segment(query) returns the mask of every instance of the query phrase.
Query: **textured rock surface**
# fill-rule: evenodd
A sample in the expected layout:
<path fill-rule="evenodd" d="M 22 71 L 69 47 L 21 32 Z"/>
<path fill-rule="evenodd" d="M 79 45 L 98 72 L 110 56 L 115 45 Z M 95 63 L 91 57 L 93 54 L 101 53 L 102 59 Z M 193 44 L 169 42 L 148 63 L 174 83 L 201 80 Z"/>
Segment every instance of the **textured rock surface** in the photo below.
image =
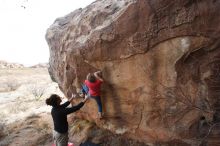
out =
<path fill-rule="evenodd" d="M 205 135 L 209 129 L 204 125 L 218 123 L 220 118 L 219 114 L 220 76 L 219 72 L 220 64 L 220 1 L 216 0 L 175 0 L 171 1 L 167 0 L 98 0 L 85 8 L 76 10 L 65 17 L 59 18 L 50 27 L 47 31 L 46 38 L 50 48 L 50 63 L 49 71 L 51 76 L 59 85 L 62 91 L 68 96 L 75 91 L 83 82 L 87 73 L 99 70 L 103 70 L 103 76 L 106 81 L 103 86 L 102 95 L 104 110 L 106 117 L 103 123 L 95 120 L 97 109 L 93 100 L 89 101 L 85 109 L 78 115 L 95 122 L 100 126 L 116 133 L 148 143 L 153 143 L 164 142 L 171 145 L 194 145 L 204 142 L 204 137 L 208 142 L 209 136 Z"/>

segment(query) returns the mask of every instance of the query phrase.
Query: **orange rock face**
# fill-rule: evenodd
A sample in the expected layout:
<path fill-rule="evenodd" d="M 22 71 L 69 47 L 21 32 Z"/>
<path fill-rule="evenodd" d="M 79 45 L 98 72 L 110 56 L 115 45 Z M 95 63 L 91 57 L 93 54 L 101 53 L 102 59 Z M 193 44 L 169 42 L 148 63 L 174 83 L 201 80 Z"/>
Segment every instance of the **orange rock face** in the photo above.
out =
<path fill-rule="evenodd" d="M 58 18 L 50 27 L 47 31 L 46 38 L 50 48 L 50 66 L 49 71 L 52 79 L 58 83 L 62 91 L 68 96 L 75 92 L 83 82 L 87 73 L 102 70 L 105 81 L 102 90 L 102 99 L 105 115 L 105 119 L 101 122 L 96 120 L 97 110 L 96 103 L 91 99 L 78 115 L 95 122 L 101 127 L 108 129 L 115 133 L 124 135 L 147 143 L 166 142 L 171 145 L 175 144 L 180 145 L 193 145 L 203 143 L 199 138 L 209 140 L 209 136 L 205 136 L 209 129 L 206 125 L 212 125 L 218 122 L 220 118 L 219 114 L 220 108 L 219 98 L 220 94 L 220 13 L 220 1 L 212 0 L 203 0 L 199 1 L 185 0 L 176 0 L 172 1 L 164 0 L 107 0 L 103 1 L 97 1 L 83 9 L 78 9 L 62 18 Z"/>

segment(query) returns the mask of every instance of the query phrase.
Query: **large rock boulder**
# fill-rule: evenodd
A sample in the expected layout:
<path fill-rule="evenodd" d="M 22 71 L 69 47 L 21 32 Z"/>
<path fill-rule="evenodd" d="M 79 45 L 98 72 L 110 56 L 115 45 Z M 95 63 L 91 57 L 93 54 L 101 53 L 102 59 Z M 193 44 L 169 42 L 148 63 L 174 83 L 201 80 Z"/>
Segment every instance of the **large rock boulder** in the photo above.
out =
<path fill-rule="evenodd" d="M 64 93 L 68 97 L 77 90 L 83 82 L 87 73 L 102 70 L 105 81 L 102 91 L 102 99 L 106 118 L 101 122 L 96 120 L 97 107 L 93 100 L 89 101 L 78 115 L 95 122 L 101 127 L 108 129 L 115 133 L 149 143 L 167 142 L 173 145 L 193 145 L 200 142 L 197 138 L 208 138 L 203 132 L 208 130 L 205 125 L 219 121 L 220 92 L 220 10 L 220 1 L 216 0 L 141 0 L 98 0 L 85 8 L 76 10 L 64 17 L 56 19 L 47 31 L 46 37 L 50 50 L 50 63 L 49 71 L 52 79 L 58 83 L 60 88 Z"/>

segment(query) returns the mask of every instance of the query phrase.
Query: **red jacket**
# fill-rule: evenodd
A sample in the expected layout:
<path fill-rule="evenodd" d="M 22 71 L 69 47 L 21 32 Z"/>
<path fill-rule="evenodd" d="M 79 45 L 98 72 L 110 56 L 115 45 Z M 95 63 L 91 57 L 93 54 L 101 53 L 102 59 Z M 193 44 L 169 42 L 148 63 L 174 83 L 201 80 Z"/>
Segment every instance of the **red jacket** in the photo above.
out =
<path fill-rule="evenodd" d="M 85 80 L 85 84 L 89 89 L 89 94 L 92 96 L 100 96 L 101 91 L 101 87 L 102 81 L 101 81 L 97 79 L 95 79 L 97 80 L 93 83 L 87 80 Z"/>

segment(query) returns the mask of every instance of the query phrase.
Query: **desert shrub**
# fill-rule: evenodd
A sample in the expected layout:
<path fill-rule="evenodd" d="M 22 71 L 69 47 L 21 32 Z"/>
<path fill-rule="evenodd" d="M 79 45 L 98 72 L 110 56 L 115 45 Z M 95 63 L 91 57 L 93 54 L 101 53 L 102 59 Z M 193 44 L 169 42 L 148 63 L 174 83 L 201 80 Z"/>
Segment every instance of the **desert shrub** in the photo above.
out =
<path fill-rule="evenodd" d="M 17 88 L 18 90 L 18 86 L 19 88 L 21 84 L 16 80 L 14 79 L 9 79 L 6 83 L 7 92 L 8 91 L 15 91 Z"/>
<path fill-rule="evenodd" d="M 34 85 L 29 88 L 30 90 L 30 91 L 35 98 L 35 100 L 38 100 L 45 94 L 46 90 L 46 86 L 40 85 Z"/>
<path fill-rule="evenodd" d="M 30 105 L 24 104 L 23 102 L 19 101 L 17 102 L 17 106 L 13 106 L 13 105 L 10 107 L 8 111 L 12 113 L 16 113 L 15 114 L 17 113 L 24 112 L 28 110 L 29 107 L 30 109 Z"/>
<path fill-rule="evenodd" d="M 79 133 L 83 130 L 82 129 L 88 128 L 88 129 L 94 126 L 94 123 L 90 122 L 86 120 L 76 119 L 70 126 L 70 133 L 75 134 Z"/>
<path fill-rule="evenodd" d="M 3 119 L 7 117 L 8 115 L 7 116 L 8 113 L 4 111 L 2 112 L 1 110 L 0 115 L 1 119 Z M 0 126 L 1 127 L 1 124 Z M 2 128 L 0 128 L 0 129 L 1 129 Z"/>

